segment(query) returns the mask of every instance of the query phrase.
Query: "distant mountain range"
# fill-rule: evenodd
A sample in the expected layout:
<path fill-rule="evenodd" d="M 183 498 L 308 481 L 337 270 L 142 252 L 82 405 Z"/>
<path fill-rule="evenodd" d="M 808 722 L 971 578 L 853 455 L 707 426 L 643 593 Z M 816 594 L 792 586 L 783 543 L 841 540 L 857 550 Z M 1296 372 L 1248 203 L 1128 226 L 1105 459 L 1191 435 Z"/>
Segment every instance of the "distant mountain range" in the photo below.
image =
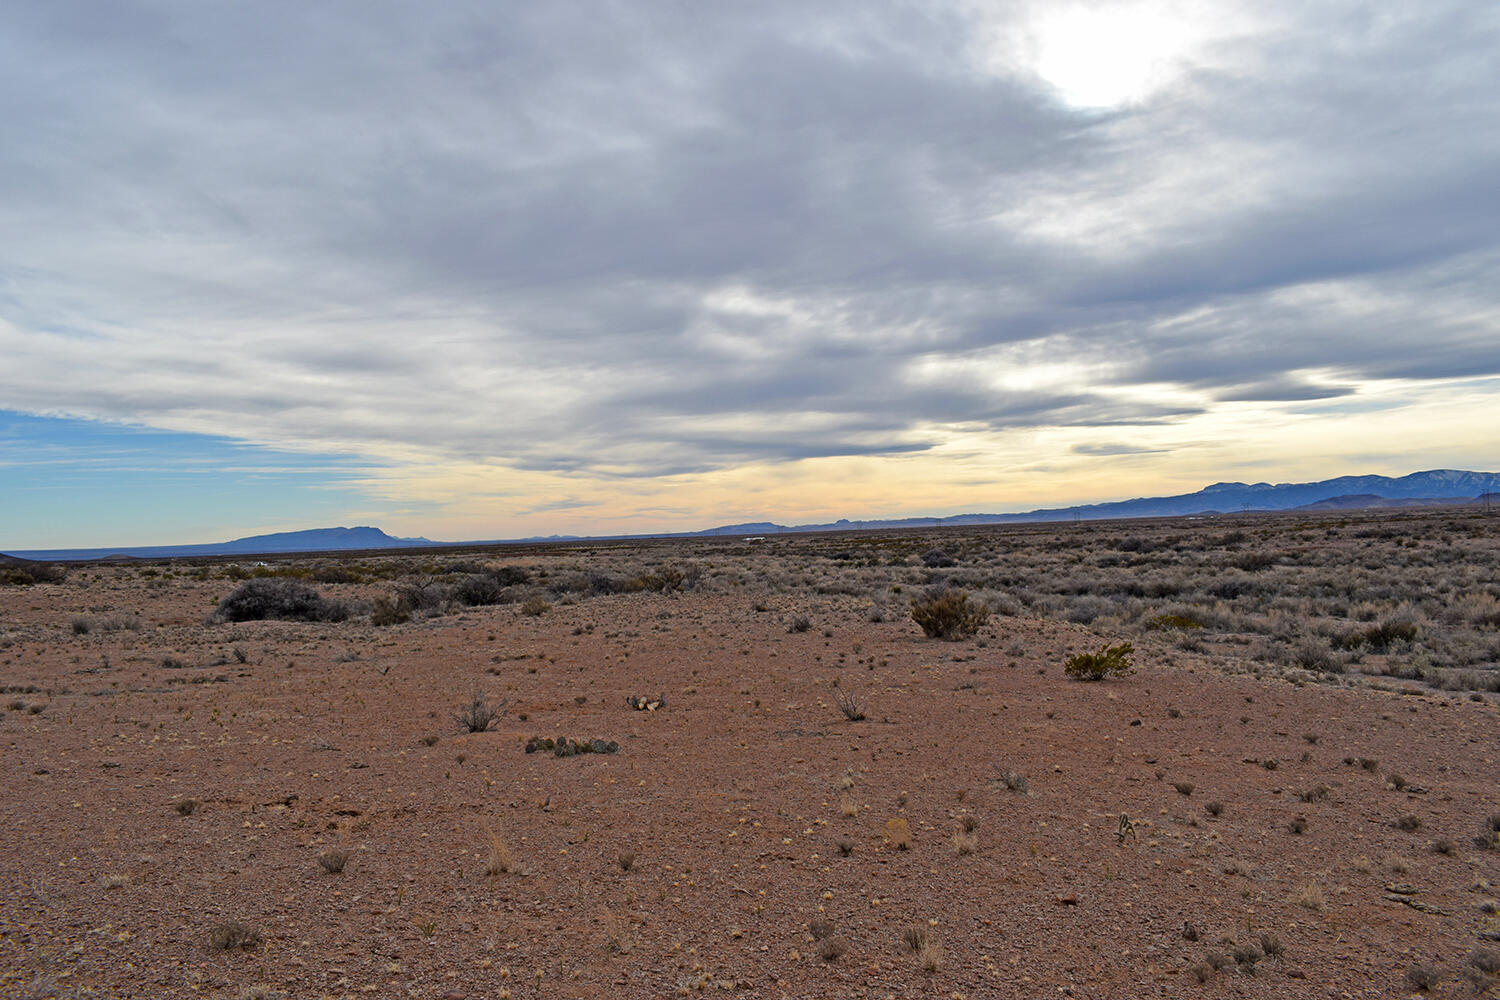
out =
<path fill-rule="evenodd" d="M 1055 521 L 1182 516 L 1309 509 L 1350 509 L 1398 506 L 1433 506 L 1483 502 L 1483 496 L 1500 490 L 1500 474 L 1436 469 L 1396 478 L 1375 475 L 1342 477 L 1313 483 L 1287 484 L 1220 482 L 1193 493 L 1003 514 L 963 514 L 954 516 L 861 521 L 840 520 L 832 523 L 782 526 L 767 521 L 730 525 L 694 533 L 698 535 L 731 535 L 888 528 L 1046 522 Z"/>
<path fill-rule="evenodd" d="M 788 526 L 770 522 L 747 522 L 691 532 L 607 537 L 697 537 L 759 535 L 835 531 L 1158 517 L 1297 510 L 1332 510 L 1500 503 L 1500 474 L 1451 470 L 1432 470 L 1395 478 L 1374 475 L 1341 477 L 1314 483 L 1284 484 L 1223 482 L 1186 494 L 1011 513 L 853 521 L 845 519 L 827 523 Z M 523 542 L 579 540 L 579 536 L 438 543 L 424 538 L 397 538 L 376 527 L 328 528 L 251 536 L 222 543 L 124 548 L 15 551 L 12 555 L 38 561 L 94 561 L 112 558 L 169 558 L 484 545 Z"/>

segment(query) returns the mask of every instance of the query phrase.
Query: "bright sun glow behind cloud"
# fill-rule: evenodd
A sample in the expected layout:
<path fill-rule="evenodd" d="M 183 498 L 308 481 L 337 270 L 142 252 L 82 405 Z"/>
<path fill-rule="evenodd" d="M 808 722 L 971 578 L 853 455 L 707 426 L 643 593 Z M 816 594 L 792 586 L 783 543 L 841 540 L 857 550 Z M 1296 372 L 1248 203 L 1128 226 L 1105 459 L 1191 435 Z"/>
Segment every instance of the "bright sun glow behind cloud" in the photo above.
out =
<path fill-rule="evenodd" d="M 983 60 L 993 73 L 1013 72 L 1017 65 L 1044 81 L 1066 105 L 1082 109 L 1112 109 L 1142 102 L 1205 60 L 1213 42 L 1246 29 L 1244 13 L 1212 4 L 1050 2 L 1037 5 L 1020 25 L 1008 17 L 996 24 L 986 9 L 978 11 L 979 21 L 993 23 Z"/>
<path fill-rule="evenodd" d="M 1112 107 L 1139 101 L 1176 74 L 1182 58 L 1196 39 L 1186 23 L 1161 10 L 1130 7 L 1103 10 L 1069 6 L 1049 10 L 1040 20 L 1035 70 L 1054 87 L 1068 104 L 1081 107 Z"/>

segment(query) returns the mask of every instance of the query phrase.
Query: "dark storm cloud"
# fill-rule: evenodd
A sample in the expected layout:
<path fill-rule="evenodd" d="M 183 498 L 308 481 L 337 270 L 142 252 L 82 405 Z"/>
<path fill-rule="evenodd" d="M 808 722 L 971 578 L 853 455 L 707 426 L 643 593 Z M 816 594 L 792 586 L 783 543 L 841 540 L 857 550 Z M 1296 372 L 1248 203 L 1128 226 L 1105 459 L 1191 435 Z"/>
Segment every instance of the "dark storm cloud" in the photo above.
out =
<path fill-rule="evenodd" d="M 1452 378 L 1498 373 L 1497 202 L 1500 18 L 1491 6 L 1438 2 L 1381 13 L 1342 3 L 1298 5 L 1217 44 L 1165 92 L 1110 113 L 1069 109 L 1023 67 L 984 70 L 974 55 L 981 28 L 964 10 L 877 3 L 418 6 L 391 2 L 253 5 L 57 2 L 6 7 L 0 39 L 0 226 L 11 236 L 0 250 L 0 408 L 157 422 L 268 442 L 416 451 L 532 469 L 639 476 L 813 456 L 917 453 L 964 429 L 1152 424 L 1184 418 L 1200 407 L 1140 387 L 1166 385 L 1214 400 L 1300 401 L 1341 396 L 1363 380 Z M 1074 384 L 1017 389 L 1013 372 L 1046 363 L 1081 365 Z"/>

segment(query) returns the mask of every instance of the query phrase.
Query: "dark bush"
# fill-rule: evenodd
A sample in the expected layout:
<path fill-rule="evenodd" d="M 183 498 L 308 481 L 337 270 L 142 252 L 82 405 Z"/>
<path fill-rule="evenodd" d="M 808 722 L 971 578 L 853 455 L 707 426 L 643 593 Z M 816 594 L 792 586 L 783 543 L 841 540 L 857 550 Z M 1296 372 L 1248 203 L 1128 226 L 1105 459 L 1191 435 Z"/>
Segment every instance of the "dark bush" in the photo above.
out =
<path fill-rule="evenodd" d="M 920 626 L 927 637 L 953 641 L 974 635 L 988 620 L 989 609 L 980 602 L 971 599 L 965 591 L 953 587 L 928 592 L 926 596 L 913 601 L 910 608 L 911 617 Z"/>
<path fill-rule="evenodd" d="M 485 694 L 477 688 L 471 695 L 468 703 L 453 713 L 453 720 L 459 727 L 461 732 L 474 733 L 482 733 L 491 729 L 505 713 L 508 708 L 508 698 L 495 705 L 490 704 Z"/>
<path fill-rule="evenodd" d="M 502 586 L 519 586 L 529 583 L 531 579 L 530 573 L 522 567 L 516 566 L 501 566 L 489 570 L 489 574 Z"/>
<path fill-rule="evenodd" d="M 957 561 L 942 550 L 935 549 L 924 552 L 921 558 L 924 565 L 928 568 L 945 568 L 955 566 Z"/>
<path fill-rule="evenodd" d="M 238 622 L 269 619 L 320 622 L 336 622 L 348 618 L 348 610 L 343 604 L 326 599 L 310 586 L 297 580 L 278 578 L 260 578 L 245 582 L 220 603 L 212 618 L 217 621 Z"/>
<path fill-rule="evenodd" d="M 1277 560 L 1274 555 L 1267 553 L 1247 553 L 1233 560 L 1231 564 L 1242 571 L 1251 572 L 1258 572 L 1274 566 Z"/>
<path fill-rule="evenodd" d="M 470 606 L 483 606 L 504 603 L 506 595 L 505 589 L 493 575 L 482 573 L 468 575 L 457 583 L 452 590 L 453 598 L 460 603 Z"/>
<path fill-rule="evenodd" d="M 409 612 L 441 612 L 448 603 L 451 596 L 450 588 L 438 581 L 427 577 L 419 577 L 407 581 L 400 586 L 397 593 L 398 598 Z"/>
<path fill-rule="evenodd" d="M 0 557 L 0 584 L 23 586 L 39 583 L 59 583 L 65 581 L 67 574 L 67 567 L 7 557 Z"/>
<path fill-rule="evenodd" d="M 1248 579 L 1232 578 L 1217 582 L 1207 588 L 1208 593 L 1215 597 L 1225 600 L 1233 600 L 1243 596 L 1251 595 L 1257 592 L 1258 588 L 1254 582 Z"/>

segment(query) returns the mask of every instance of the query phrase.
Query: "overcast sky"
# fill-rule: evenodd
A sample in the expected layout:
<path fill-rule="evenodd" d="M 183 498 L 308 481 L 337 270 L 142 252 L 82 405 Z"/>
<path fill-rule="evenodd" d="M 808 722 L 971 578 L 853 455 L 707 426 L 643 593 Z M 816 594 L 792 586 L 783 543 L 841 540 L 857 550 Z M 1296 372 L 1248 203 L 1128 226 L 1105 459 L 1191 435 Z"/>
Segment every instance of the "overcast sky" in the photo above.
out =
<path fill-rule="evenodd" d="M 1500 466 L 1500 5 L 1473 2 L 1037 3 L 487 3 L 0 0 L 0 508 L 0 547 L 206 541 L 267 530 L 359 523 L 443 539 L 697 528 L 761 517 L 789 521 L 1002 510 L 1191 490 L 1212 482 Z"/>

